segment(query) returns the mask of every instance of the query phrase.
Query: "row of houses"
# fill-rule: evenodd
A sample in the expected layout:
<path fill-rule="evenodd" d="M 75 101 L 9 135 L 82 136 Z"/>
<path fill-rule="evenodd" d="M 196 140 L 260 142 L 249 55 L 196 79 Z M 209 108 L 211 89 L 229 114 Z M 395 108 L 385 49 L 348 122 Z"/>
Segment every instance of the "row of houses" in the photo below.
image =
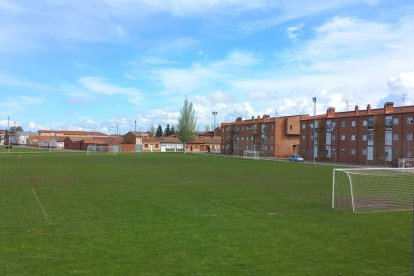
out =
<path fill-rule="evenodd" d="M 222 135 L 221 140 L 221 146 L 222 154 L 229 155 L 243 155 L 245 151 L 258 151 L 261 156 L 268 157 L 284 158 L 293 155 L 300 155 L 308 160 L 335 162 L 355 164 L 397 166 L 400 158 L 413 158 L 414 146 L 413 138 L 414 132 L 414 106 L 394 107 L 393 102 L 387 102 L 383 108 L 372 109 L 369 104 L 365 110 L 360 110 L 357 105 L 353 111 L 341 112 L 335 112 L 335 108 L 328 108 L 326 114 L 321 114 L 316 116 L 302 115 L 271 118 L 267 115 L 260 117 L 244 120 L 237 118 L 235 122 L 221 124 Z"/>
<path fill-rule="evenodd" d="M 360 110 L 357 105 L 353 111 L 336 112 L 334 107 L 328 108 L 325 114 L 314 115 L 300 115 L 277 117 L 265 116 L 248 119 L 237 118 L 235 122 L 224 123 L 214 132 L 198 132 L 195 140 L 185 145 L 186 151 L 203 152 L 220 152 L 224 155 L 234 155 L 241 156 L 248 151 L 258 152 L 263 157 L 285 158 L 291 155 L 301 155 L 304 159 L 309 160 L 357 164 L 397 166 L 400 158 L 413 158 L 414 146 L 414 106 L 394 107 L 394 103 L 388 102 L 381 108 L 372 109 L 369 104 L 365 110 Z M 29 132 L 8 134 L 4 134 L 4 143 L 36 147 L 75 150 L 87 150 L 88 146 L 95 145 L 119 145 L 119 149 L 124 152 L 161 152 L 184 151 L 184 145 L 176 136 L 162 137 L 151 137 L 150 133 L 130 131 L 123 136 L 112 136 L 98 132 L 41 130 L 36 133 Z"/>
<path fill-rule="evenodd" d="M 112 136 L 99 132 L 77 131 L 71 131 L 39 130 L 37 133 L 25 132 L 10 133 L 5 135 L 5 145 L 21 145 L 33 147 L 52 149 L 80 150 L 85 151 L 91 146 L 112 146 L 116 145 L 119 150 L 123 152 L 178 152 L 184 150 L 184 145 L 176 136 L 160 137 L 151 137 L 150 133 L 146 132 L 137 132 L 133 131 L 129 132 L 123 136 Z M 198 132 L 194 141 L 186 144 L 186 151 L 203 152 L 220 152 L 220 137 L 214 135 L 214 132 Z"/>

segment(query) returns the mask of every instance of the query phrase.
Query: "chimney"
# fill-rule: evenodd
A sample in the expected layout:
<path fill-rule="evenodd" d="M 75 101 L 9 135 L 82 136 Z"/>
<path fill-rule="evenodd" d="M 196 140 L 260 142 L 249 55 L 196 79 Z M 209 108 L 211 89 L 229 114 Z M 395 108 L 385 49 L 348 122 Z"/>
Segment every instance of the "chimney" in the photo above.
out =
<path fill-rule="evenodd" d="M 260 115 L 259 116 L 258 114 L 257 119 L 260 119 Z"/>
<path fill-rule="evenodd" d="M 359 113 L 359 108 L 357 104 L 355 107 L 355 115 L 358 115 Z"/>
<path fill-rule="evenodd" d="M 367 114 L 371 114 L 371 106 L 369 103 L 367 106 Z"/>
<path fill-rule="evenodd" d="M 392 113 L 393 111 L 393 102 L 386 102 L 384 105 L 384 113 Z"/>
<path fill-rule="evenodd" d="M 333 107 L 329 107 L 327 110 L 327 117 L 330 118 L 335 117 L 335 108 Z"/>
<path fill-rule="evenodd" d="M 263 115 L 263 119 L 269 119 L 270 117 L 270 115 Z"/>
<path fill-rule="evenodd" d="M 252 116 L 251 120 L 254 120 L 254 116 Z"/>
<path fill-rule="evenodd" d="M 236 122 L 241 122 L 242 120 L 241 116 L 240 118 L 239 116 L 237 119 L 236 117 Z"/>

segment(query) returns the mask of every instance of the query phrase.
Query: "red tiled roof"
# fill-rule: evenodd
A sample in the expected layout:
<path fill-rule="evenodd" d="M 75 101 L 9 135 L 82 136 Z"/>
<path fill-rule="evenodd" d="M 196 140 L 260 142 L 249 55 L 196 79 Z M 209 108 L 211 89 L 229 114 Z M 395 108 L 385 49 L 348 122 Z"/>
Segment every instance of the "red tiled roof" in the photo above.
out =
<path fill-rule="evenodd" d="M 394 107 L 393 108 L 392 112 L 386 113 L 384 108 L 378 108 L 372 109 L 369 113 L 367 109 L 363 110 L 359 110 L 356 114 L 355 110 L 342 112 L 335 112 L 333 116 L 329 116 L 329 118 L 345 118 L 349 117 L 372 116 L 376 115 L 385 114 L 393 114 L 406 113 L 410 113 L 414 112 L 414 106 L 406 106 L 402 107 Z M 316 115 L 316 119 L 319 119 L 328 118 L 328 117 L 327 113 L 323 114 Z M 313 116 L 309 115 L 300 119 L 303 120 L 310 120 L 314 118 Z"/>
<path fill-rule="evenodd" d="M 161 137 L 157 138 L 160 140 L 160 143 L 181 143 L 179 144 L 183 143 L 176 137 L 169 136 L 167 137 Z"/>
<path fill-rule="evenodd" d="M 160 143 L 160 142 L 159 138 L 155 137 L 143 137 L 143 143 Z"/>
<path fill-rule="evenodd" d="M 39 135 L 45 135 L 54 136 L 52 135 L 61 136 L 107 136 L 107 134 L 101 132 L 81 131 L 61 130 L 40 130 L 38 131 Z"/>

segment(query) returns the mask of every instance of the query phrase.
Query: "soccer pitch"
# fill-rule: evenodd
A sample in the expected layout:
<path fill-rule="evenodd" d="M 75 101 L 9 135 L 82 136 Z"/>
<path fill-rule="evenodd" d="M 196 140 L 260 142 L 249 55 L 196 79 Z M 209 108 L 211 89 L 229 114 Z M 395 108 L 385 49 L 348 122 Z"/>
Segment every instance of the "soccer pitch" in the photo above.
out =
<path fill-rule="evenodd" d="M 331 209 L 331 193 L 332 167 L 315 165 L 174 153 L 100 154 L 43 152 L 38 154 L 0 154 L 0 274 L 84 274 L 178 275 L 193 274 L 306 275 L 411 275 L 412 233 L 412 212 L 396 212 L 361 214 Z"/>

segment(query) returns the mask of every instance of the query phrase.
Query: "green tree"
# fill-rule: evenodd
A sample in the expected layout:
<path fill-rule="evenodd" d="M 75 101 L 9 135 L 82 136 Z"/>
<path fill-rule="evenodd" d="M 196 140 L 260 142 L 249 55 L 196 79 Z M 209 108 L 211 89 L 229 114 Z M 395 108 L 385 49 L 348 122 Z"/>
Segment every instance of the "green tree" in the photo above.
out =
<path fill-rule="evenodd" d="M 13 133 L 19 132 L 23 132 L 23 128 L 20 126 L 13 127 L 15 126 L 11 127 L 10 128 L 10 132 Z"/>
<path fill-rule="evenodd" d="M 159 125 L 157 129 L 156 134 L 155 136 L 158 137 L 162 137 L 163 135 L 163 131 L 161 125 Z"/>
<path fill-rule="evenodd" d="M 165 132 L 165 136 L 169 136 L 172 135 L 171 131 L 170 126 L 168 123 L 167 125 L 164 132 Z"/>
<path fill-rule="evenodd" d="M 150 137 L 154 137 L 156 133 L 156 131 L 154 125 L 152 125 L 150 131 L 149 131 L 150 133 Z"/>
<path fill-rule="evenodd" d="M 184 143 L 184 152 L 185 154 L 186 147 L 186 143 L 189 142 L 193 141 L 195 138 L 196 121 L 195 110 L 193 109 L 193 105 L 192 103 L 188 101 L 187 97 L 186 96 L 184 103 L 184 104 L 180 111 L 180 116 L 178 120 L 177 128 L 175 132 L 176 136 Z"/>
<path fill-rule="evenodd" d="M 171 135 L 175 135 L 175 129 L 173 125 L 171 128 L 170 134 L 171 132 Z"/>

